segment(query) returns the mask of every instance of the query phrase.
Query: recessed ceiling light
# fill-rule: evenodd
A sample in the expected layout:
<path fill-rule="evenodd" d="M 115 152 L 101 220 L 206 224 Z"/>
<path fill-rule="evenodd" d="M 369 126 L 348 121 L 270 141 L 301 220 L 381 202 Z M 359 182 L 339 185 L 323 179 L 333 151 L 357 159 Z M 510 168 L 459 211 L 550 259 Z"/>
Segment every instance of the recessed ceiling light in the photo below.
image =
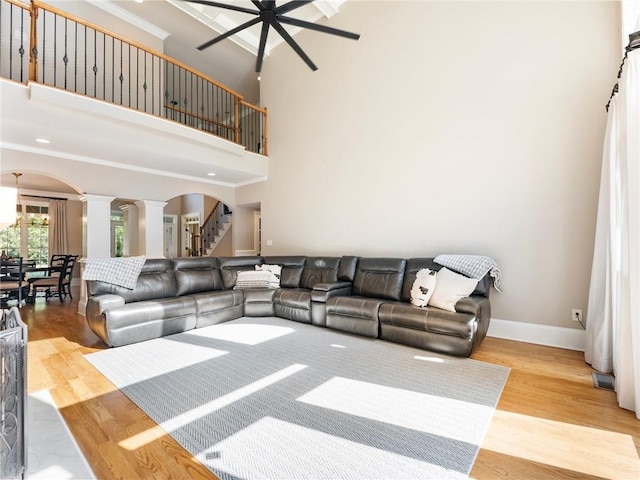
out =
<path fill-rule="evenodd" d="M 211 176 L 216 176 L 216 174 L 214 173 L 209 173 L 206 175 Z"/>
<path fill-rule="evenodd" d="M 259 81 L 261 81 L 261 76 L 258 76 L 257 79 Z"/>
<path fill-rule="evenodd" d="M 37 137 L 36 142 L 46 144 L 52 143 L 47 139 L 43 138 L 38 138 Z"/>
<path fill-rule="evenodd" d="M 135 0 L 136 3 L 143 3 L 143 0 Z"/>

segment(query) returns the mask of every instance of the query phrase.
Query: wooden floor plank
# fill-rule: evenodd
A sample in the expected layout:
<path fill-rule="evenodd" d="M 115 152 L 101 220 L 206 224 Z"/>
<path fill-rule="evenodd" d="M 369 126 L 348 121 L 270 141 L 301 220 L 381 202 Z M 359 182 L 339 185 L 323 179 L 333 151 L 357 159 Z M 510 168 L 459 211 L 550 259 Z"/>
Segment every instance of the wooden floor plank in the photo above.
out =
<path fill-rule="evenodd" d="M 474 479 L 608 479 L 635 480 L 640 478 L 640 423 L 632 412 L 618 408 L 614 392 L 593 388 L 590 367 L 584 362 L 583 353 L 492 338 L 487 338 L 473 357 L 478 360 L 510 367 L 511 372 L 499 404 L 471 473 Z M 214 475 L 200 464 L 105 378 L 84 358 L 85 354 L 106 348 L 90 330 L 83 316 L 77 314 L 79 293 L 74 291 L 75 301 L 37 300 L 36 304 L 23 307 L 21 313 L 29 328 L 28 388 L 30 392 L 48 388 L 98 479 L 215 479 Z M 133 444 L 138 437 L 145 441 Z"/>

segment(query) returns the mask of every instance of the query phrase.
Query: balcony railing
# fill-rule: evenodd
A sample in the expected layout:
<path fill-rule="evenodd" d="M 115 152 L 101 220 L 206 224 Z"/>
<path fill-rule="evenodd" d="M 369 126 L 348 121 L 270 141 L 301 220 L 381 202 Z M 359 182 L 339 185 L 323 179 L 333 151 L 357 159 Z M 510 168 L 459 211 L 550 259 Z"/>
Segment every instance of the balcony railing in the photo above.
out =
<path fill-rule="evenodd" d="M 241 95 L 201 73 L 165 55 L 43 3 L 34 0 L 28 5 L 15 0 L 0 0 L 0 76 L 23 83 L 30 81 L 52 86 L 181 123 L 242 145 L 249 151 L 267 155 L 267 110 L 244 101 Z"/>

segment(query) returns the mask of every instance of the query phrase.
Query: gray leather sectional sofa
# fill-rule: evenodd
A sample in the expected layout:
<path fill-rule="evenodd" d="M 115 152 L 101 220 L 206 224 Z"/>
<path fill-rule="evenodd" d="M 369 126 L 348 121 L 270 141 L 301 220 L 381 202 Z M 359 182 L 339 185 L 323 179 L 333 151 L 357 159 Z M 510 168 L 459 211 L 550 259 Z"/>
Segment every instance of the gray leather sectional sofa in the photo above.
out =
<path fill-rule="evenodd" d="M 281 256 L 275 257 L 207 257 L 164 259 L 147 259 L 133 291 L 100 281 L 87 281 L 88 299 L 86 313 L 88 323 L 93 332 L 109 346 L 120 346 L 245 317 L 275 316 L 296 321 L 458 356 L 469 356 L 479 345 L 486 335 L 491 315 L 489 296 L 492 279 L 487 275 L 481 279 L 472 295 L 458 301 L 453 312 L 431 307 L 416 307 L 411 304 L 410 293 L 417 271 L 424 268 L 438 271 L 441 267 L 430 258 L 389 258 Z M 255 269 L 255 265 L 276 264 L 282 266 L 279 289 L 235 289 L 237 271 Z"/>

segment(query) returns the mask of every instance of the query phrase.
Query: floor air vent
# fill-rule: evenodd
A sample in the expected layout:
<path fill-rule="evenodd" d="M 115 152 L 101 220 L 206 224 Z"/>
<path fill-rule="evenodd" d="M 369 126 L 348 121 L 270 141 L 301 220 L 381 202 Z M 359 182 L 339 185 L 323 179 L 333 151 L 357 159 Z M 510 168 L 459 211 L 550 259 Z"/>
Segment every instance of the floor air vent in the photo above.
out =
<path fill-rule="evenodd" d="M 592 375 L 595 388 L 607 389 L 613 391 L 615 388 L 614 379 L 613 375 L 600 373 L 592 372 Z"/>

